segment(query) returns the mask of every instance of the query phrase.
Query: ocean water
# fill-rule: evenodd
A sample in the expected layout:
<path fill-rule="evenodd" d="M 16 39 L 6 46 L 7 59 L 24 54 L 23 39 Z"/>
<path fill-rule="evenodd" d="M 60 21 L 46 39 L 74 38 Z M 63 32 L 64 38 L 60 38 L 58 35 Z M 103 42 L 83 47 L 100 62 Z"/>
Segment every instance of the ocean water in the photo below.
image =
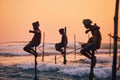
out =
<path fill-rule="evenodd" d="M 54 46 L 54 44 L 45 44 L 45 52 L 44 61 L 42 61 L 42 55 L 41 57 L 42 51 L 42 44 L 38 47 L 37 52 L 39 52 L 40 55 L 39 56 L 37 59 L 38 64 L 37 65 L 37 78 L 40 80 L 89 80 L 90 66 L 90 60 L 85 57 L 79 53 L 79 50 L 77 50 L 77 54 L 75 55 L 73 49 L 74 51 L 73 47 L 74 46 L 71 42 L 68 46 L 67 51 L 67 53 L 73 51 L 71 54 L 67 54 L 67 63 L 65 66 L 63 63 L 63 58 L 59 52 L 55 51 Z M 35 75 L 34 70 L 34 56 L 28 53 L 23 51 L 23 47 L 25 46 L 25 43 L 9 43 L 5 44 L 0 44 L 0 80 L 34 80 Z M 98 49 L 96 53 L 97 59 L 97 63 L 94 69 L 95 79 L 98 80 L 111 80 L 112 78 L 112 62 L 113 58 L 112 51 L 111 49 L 111 54 L 109 54 L 109 50 L 107 49 Z M 120 80 L 120 70 L 118 70 L 116 76 L 117 76 L 117 80 Z M 57 57 L 56 64 L 55 63 L 55 56 Z M 81 47 L 79 46 L 81 45 L 77 44 L 77 48 Z M 120 53 L 120 50 L 118 50 L 118 53 Z"/>

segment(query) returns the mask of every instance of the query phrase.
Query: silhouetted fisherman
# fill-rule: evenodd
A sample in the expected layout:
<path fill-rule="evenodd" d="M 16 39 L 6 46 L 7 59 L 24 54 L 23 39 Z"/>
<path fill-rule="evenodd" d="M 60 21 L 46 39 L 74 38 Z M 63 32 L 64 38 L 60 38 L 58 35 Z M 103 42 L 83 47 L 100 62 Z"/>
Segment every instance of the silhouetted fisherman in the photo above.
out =
<path fill-rule="evenodd" d="M 25 51 L 30 53 L 34 55 L 36 58 L 38 55 L 38 54 L 34 49 L 34 47 L 37 47 L 41 42 L 41 30 L 39 28 L 39 22 L 37 21 L 33 23 L 32 22 L 33 30 L 29 30 L 29 33 L 33 33 L 34 35 L 32 39 L 24 48 Z"/>
<path fill-rule="evenodd" d="M 55 49 L 61 53 L 63 56 L 64 54 L 65 53 L 63 48 L 66 46 L 67 46 L 68 40 L 63 28 L 61 28 L 60 30 L 59 28 L 59 33 L 62 35 L 61 42 L 55 44 Z"/>
<path fill-rule="evenodd" d="M 90 33 L 91 31 L 92 37 L 89 38 L 88 42 L 81 45 L 82 47 L 81 51 L 79 52 L 82 54 L 91 60 L 92 60 L 92 54 L 93 52 L 91 51 L 95 51 L 95 50 L 100 48 L 101 42 L 102 38 L 101 40 L 101 34 L 99 30 L 101 28 L 96 25 L 97 24 L 91 25 L 92 23 L 93 22 L 89 19 L 84 19 L 83 21 L 84 27 L 88 30 L 85 31 L 86 35 L 89 31 Z M 96 60 L 97 62 L 96 57 L 94 54 L 94 60 L 92 64 L 94 68 L 95 64 L 96 66 Z"/>

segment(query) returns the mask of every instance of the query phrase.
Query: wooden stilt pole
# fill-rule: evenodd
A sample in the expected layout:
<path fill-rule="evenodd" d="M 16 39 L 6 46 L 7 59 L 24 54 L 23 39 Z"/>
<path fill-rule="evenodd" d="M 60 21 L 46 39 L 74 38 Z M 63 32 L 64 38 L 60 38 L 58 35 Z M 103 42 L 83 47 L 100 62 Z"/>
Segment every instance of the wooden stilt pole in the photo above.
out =
<path fill-rule="evenodd" d="M 75 57 L 75 61 L 76 59 L 76 35 L 74 35 L 74 47 Z"/>
<path fill-rule="evenodd" d="M 111 54 L 111 36 L 110 37 L 109 48 L 109 57 Z M 111 35 L 111 33 L 109 34 Z"/>
<path fill-rule="evenodd" d="M 55 65 L 57 63 L 56 60 L 56 54 L 55 57 Z"/>
<path fill-rule="evenodd" d="M 42 58 L 42 62 L 44 62 L 44 52 L 45 40 L 45 32 L 43 32 L 43 51 Z"/>
<path fill-rule="evenodd" d="M 35 55 L 35 76 L 34 80 L 38 80 L 37 75 L 37 57 Z M 37 49 L 36 48 L 35 46 L 35 53 Z"/>
<path fill-rule="evenodd" d="M 119 5 L 119 0 L 116 0 L 116 6 L 115 10 L 114 23 L 114 50 L 113 59 L 112 72 L 112 80 L 116 80 L 116 71 L 117 73 L 116 69 L 117 57 L 117 43 L 118 29 L 118 19 Z"/>
<path fill-rule="evenodd" d="M 66 40 L 65 40 L 65 46 L 64 46 L 64 62 L 63 62 L 65 64 L 67 63 L 67 60 L 66 60 Z M 65 27 L 65 37 L 66 37 L 66 27 Z M 66 39 L 66 38 L 65 39 Z"/>
<path fill-rule="evenodd" d="M 90 70 L 89 80 L 94 80 L 94 64 L 93 64 L 95 60 L 94 54 L 95 56 L 95 51 L 92 51 L 92 57 Z"/>

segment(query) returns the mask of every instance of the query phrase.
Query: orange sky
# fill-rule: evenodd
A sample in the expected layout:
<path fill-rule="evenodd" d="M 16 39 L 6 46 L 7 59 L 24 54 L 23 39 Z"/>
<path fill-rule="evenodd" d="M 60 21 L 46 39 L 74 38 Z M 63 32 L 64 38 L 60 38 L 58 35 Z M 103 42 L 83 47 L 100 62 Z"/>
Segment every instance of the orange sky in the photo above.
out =
<path fill-rule="evenodd" d="M 109 42 L 109 38 L 107 34 L 111 32 L 112 33 L 113 33 L 114 25 L 113 21 L 115 9 L 115 1 L 117 0 L 0 0 L 0 29 L 0 42 L 13 41 L 27 41 L 31 40 L 31 39 L 33 35 L 28 32 L 30 28 L 31 30 L 32 28 L 32 22 L 37 21 L 41 22 L 40 23 L 40 27 L 43 33 L 44 31 L 46 35 L 46 42 L 59 42 L 60 40 L 60 36 L 58 32 L 58 29 L 66 26 L 67 28 L 67 33 L 69 41 L 70 42 L 72 42 L 74 37 L 74 33 L 76 35 L 77 41 L 86 42 L 88 38 L 88 36 L 89 35 L 85 34 L 85 29 L 82 23 L 82 20 L 86 18 L 89 18 L 94 21 L 93 22 L 98 24 L 101 28 L 101 31 L 103 39 L 102 42 Z M 118 29 L 119 33 L 118 34 L 120 37 L 120 29 Z"/>

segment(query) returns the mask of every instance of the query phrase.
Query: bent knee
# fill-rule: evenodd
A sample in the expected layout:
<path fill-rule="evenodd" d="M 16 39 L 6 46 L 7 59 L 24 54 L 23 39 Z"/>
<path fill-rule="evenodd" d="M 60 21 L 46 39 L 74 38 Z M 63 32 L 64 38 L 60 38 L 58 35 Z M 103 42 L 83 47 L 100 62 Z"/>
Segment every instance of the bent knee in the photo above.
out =
<path fill-rule="evenodd" d="M 27 49 L 28 48 L 24 47 L 23 50 L 26 51 Z"/>
<path fill-rule="evenodd" d="M 22 49 L 25 51 L 29 50 L 30 48 L 26 46 Z"/>
<path fill-rule="evenodd" d="M 56 48 L 57 51 L 61 51 L 61 48 Z"/>

